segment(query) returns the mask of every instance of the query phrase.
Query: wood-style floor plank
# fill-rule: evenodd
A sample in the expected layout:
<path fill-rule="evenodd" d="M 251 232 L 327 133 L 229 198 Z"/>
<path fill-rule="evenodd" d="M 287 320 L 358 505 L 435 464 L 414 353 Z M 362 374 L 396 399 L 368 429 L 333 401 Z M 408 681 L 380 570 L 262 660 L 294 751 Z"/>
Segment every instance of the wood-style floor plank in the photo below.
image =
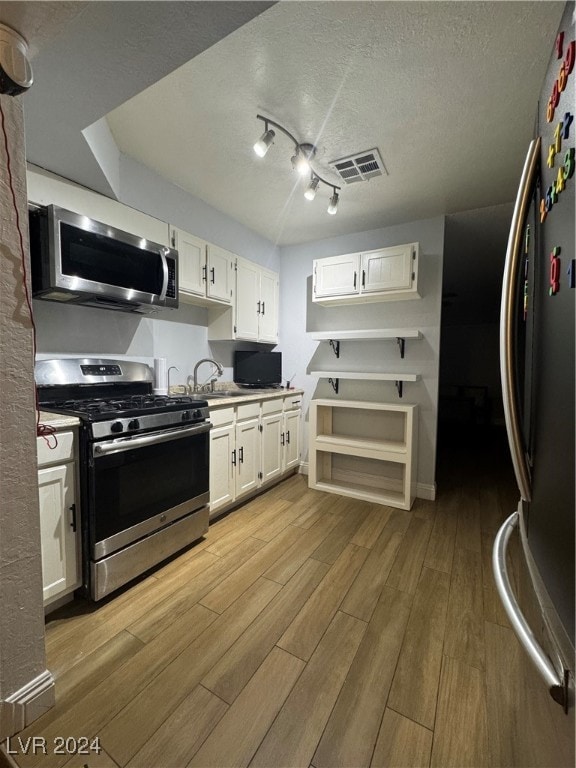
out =
<path fill-rule="evenodd" d="M 441 494 L 423 565 L 435 570 L 451 574 L 458 519 L 457 512 L 461 496 L 460 491 Z"/>
<path fill-rule="evenodd" d="M 303 661 L 278 648 L 274 648 L 218 724 L 189 764 L 189 768 L 241 768 L 248 765 L 277 715 L 305 666 Z"/>
<path fill-rule="evenodd" d="M 133 698 L 130 703 L 99 731 L 103 746 L 122 766 L 135 754 L 188 694 L 193 690 L 205 674 L 243 632 L 279 591 L 280 585 L 261 579 L 246 591 L 234 605 L 227 610 L 154 677 L 154 679 Z"/>
<path fill-rule="evenodd" d="M 340 609 L 364 621 L 369 621 L 397 555 L 402 541 L 403 535 L 409 524 L 410 516 L 395 509 L 389 517 L 388 521 L 365 561 L 358 575 L 347 594 Z"/>
<path fill-rule="evenodd" d="M 369 766 L 370 762 L 409 616 L 412 600 L 411 595 L 385 587 L 352 664 L 313 759 L 316 768 L 332 768 L 336 766 Z"/>
<path fill-rule="evenodd" d="M 351 543 L 360 546 L 371 549 L 375 544 L 388 521 L 392 512 L 392 508 L 376 504 L 371 504 L 366 518 L 351 539 Z"/>
<path fill-rule="evenodd" d="M 356 533 L 368 514 L 370 506 L 367 502 L 351 500 L 341 496 L 335 501 L 334 508 L 343 512 L 342 517 L 338 524 L 321 543 L 315 551 L 310 554 L 312 558 L 332 565 L 337 559 Z"/>
<path fill-rule="evenodd" d="M 338 525 L 339 517 L 335 515 L 325 515 L 309 529 L 304 537 L 287 549 L 283 556 L 279 558 L 275 564 L 262 575 L 281 584 L 285 584 L 296 572 L 310 556 L 311 554 L 328 535 L 332 529 Z"/>
<path fill-rule="evenodd" d="M 265 545 L 263 541 L 252 538 L 247 538 L 239 543 L 236 549 L 232 551 L 226 556 L 217 558 L 215 562 L 198 575 L 194 577 L 189 577 L 188 562 L 182 567 L 177 582 L 178 588 L 173 588 L 172 593 L 161 602 L 150 607 L 148 611 L 136 621 L 128 625 L 128 630 L 143 641 L 148 642 L 159 634 L 172 622 L 192 607 L 217 585 L 240 567 Z"/>
<path fill-rule="evenodd" d="M 202 684 L 228 703 L 232 703 L 281 636 L 304 604 L 324 577 L 329 569 L 329 565 L 308 559 L 301 568 L 223 656 L 203 679 Z"/>
<path fill-rule="evenodd" d="M 322 581 L 279 640 L 278 645 L 285 650 L 305 660 L 309 659 L 336 612 L 351 584 L 366 558 L 368 550 L 349 543 Z"/>
<path fill-rule="evenodd" d="M 249 587 L 268 570 L 287 549 L 300 540 L 304 534 L 304 530 L 290 526 L 280 532 L 275 538 L 268 542 L 248 560 L 238 567 L 204 596 L 200 602 L 206 607 L 218 613 L 223 613 Z"/>
<path fill-rule="evenodd" d="M 488 742 L 485 678 L 481 671 L 458 660 L 444 656 L 441 675 L 436 723 L 434 733 L 431 761 L 432 768 L 482 768 L 490 765 Z"/>
<path fill-rule="evenodd" d="M 255 768 L 306 766 L 310 763 L 329 716 L 367 627 L 366 623 L 340 612 L 335 617 L 279 713 L 250 764 Z"/>
<path fill-rule="evenodd" d="M 127 768 L 180 768 L 186 766 L 229 708 L 224 702 L 201 686 L 197 686 L 181 703 L 171 716 L 167 719 L 127 764 Z"/>
<path fill-rule="evenodd" d="M 82 754 L 74 755 L 69 761 L 65 763 L 65 768 L 119 768 L 118 764 L 103 749 L 97 753 L 91 751 L 88 755 Z"/>
<path fill-rule="evenodd" d="M 456 548 L 449 596 L 444 649 L 444 654 L 484 670 L 484 635 L 482 571 L 480 554 L 474 551 Z"/>
<path fill-rule="evenodd" d="M 378 739 L 371 764 L 371 768 L 428 768 L 430 761 L 433 733 L 420 725 L 387 708 L 384 715 Z"/>
<path fill-rule="evenodd" d="M 388 701 L 390 708 L 432 730 L 434 726 L 442 657 L 449 589 L 449 576 L 444 573 L 423 568 L 421 578 L 415 595 L 411 613 Z"/>
<path fill-rule="evenodd" d="M 58 716 L 44 728 L 38 720 L 22 731 L 22 737 L 41 735 L 51 744 L 57 736 L 74 735 L 95 736 L 102 727 L 133 700 L 171 661 L 171 654 L 178 655 L 216 619 L 217 615 L 202 606 L 196 605 L 162 633 L 147 644 L 133 656 L 109 678 L 104 679 L 95 689 L 59 712 Z M 19 764 L 25 768 L 45 767 L 56 768 L 63 765 L 68 758 L 51 753 L 47 756 L 36 754 L 19 755 Z M 130 730 L 141 727 L 136 720 Z M 170 655 L 165 651 L 170 647 Z"/>
<path fill-rule="evenodd" d="M 432 520 L 425 520 L 417 517 L 413 517 L 405 533 L 393 566 L 385 583 L 392 588 L 399 589 L 414 594 L 418 583 L 432 527 Z"/>

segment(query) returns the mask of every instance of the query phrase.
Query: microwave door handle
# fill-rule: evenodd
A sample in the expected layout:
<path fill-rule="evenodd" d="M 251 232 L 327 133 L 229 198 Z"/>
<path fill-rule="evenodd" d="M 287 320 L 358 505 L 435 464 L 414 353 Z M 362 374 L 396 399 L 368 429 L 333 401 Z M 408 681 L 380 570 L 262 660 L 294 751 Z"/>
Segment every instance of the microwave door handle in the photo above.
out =
<path fill-rule="evenodd" d="M 500 363 L 504 413 L 515 476 L 523 500 L 531 501 L 530 474 L 524 449 L 521 427 L 521 418 L 517 395 L 517 386 L 515 366 L 516 345 L 515 334 L 515 305 L 516 283 L 521 261 L 522 232 L 530 204 L 532 190 L 537 171 L 541 140 L 539 137 L 530 143 L 525 162 L 514 208 L 505 261 L 502 291 L 500 325 Z"/>
<path fill-rule="evenodd" d="M 167 258 L 169 251 L 165 246 L 160 249 L 160 255 L 162 260 L 163 278 L 163 286 L 160 295 L 160 300 L 163 301 L 165 300 L 168 287 L 169 277 L 169 272 Z"/>

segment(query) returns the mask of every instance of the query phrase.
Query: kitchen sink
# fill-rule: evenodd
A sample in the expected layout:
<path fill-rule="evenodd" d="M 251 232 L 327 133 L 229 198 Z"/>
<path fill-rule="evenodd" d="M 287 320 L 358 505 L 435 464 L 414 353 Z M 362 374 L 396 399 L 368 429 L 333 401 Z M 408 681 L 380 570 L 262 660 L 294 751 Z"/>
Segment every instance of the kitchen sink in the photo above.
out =
<path fill-rule="evenodd" d="M 255 389 L 251 389 L 243 390 L 233 389 L 231 390 L 219 390 L 211 392 L 198 393 L 201 397 L 206 399 L 219 398 L 246 397 L 275 391 L 277 390 Z"/>
<path fill-rule="evenodd" d="M 206 399 L 219 398 L 242 397 L 246 397 L 247 395 L 253 393 L 247 393 L 243 391 L 235 390 L 221 390 L 213 392 L 199 393 L 201 397 Z"/>

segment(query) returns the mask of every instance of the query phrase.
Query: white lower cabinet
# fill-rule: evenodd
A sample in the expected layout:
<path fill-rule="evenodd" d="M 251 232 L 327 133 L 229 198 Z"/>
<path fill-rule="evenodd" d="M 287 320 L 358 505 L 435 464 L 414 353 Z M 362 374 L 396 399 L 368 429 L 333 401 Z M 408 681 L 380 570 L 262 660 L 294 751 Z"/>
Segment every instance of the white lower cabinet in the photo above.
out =
<path fill-rule="evenodd" d="M 75 442 L 73 432 L 63 432 L 56 435 L 58 443 L 52 453 L 42 438 L 37 438 L 37 448 L 39 469 L 38 474 L 43 588 L 44 605 L 48 605 L 71 593 L 81 585 L 80 532 L 79 504 L 77 499 L 76 484 Z"/>
<path fill-rule="evenodd" d="M 236 447 L 235 498 L 240 497 L 256 489 L 259 485 L 260 445 L 259 416 L 236 423 Z"/>
<path fill-rule="evenodd" d="M 235 442 L 235 425 L 231 423 L 224 426 L 216 427 L 211 430 L 210 454 L 210 510 L 213 512 L 232 502 L 235 497 L 235 474 L 233 460 L 233 454 Z"/>
<path fill-rule="evenodd" d="M 210 516 L 229 506 L 235 501 L 255 492 L 261 487 L 281 478 L 285 474 L 298 466 L 300 457 L 300 445 L 301 395 L 240 404 L 234 407 L 217 408 L 211 409 L 210 418 L 212 422 L 210 464 Z"/>

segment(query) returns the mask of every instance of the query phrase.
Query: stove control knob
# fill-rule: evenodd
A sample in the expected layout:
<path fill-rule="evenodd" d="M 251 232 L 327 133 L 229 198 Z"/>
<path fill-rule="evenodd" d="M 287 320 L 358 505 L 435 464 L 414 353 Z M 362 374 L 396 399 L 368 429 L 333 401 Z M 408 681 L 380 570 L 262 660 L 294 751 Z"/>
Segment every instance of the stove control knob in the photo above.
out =
<path fill-rule="evenodd" d="M 202 415 L 201 410 L 197 409 L 193 412 L 193 416 L 196 418 L 200 418 Z"/>
<path fill-rule="evenodd" d="M 190 411 L 183 411 L 182 413 L 181 420 L 184 421 L 189 421 L 191 420 L 191 416 Z"/>
<path fill-rule="evenodd" d="M 128 425 L 128 429 L 131 430 L 135 430 L 139 429 L 140 425 L 139 420 L 137 419 L 133 419 L 129 421 Z"/>
<path fill-rule="evenodd" d="M 110 427 L 110 431 L 113 433 L 118 433 L 123 432 L 124 428 L 123 424 L 121 421 L 117 421 L 112 423 Z"/>

